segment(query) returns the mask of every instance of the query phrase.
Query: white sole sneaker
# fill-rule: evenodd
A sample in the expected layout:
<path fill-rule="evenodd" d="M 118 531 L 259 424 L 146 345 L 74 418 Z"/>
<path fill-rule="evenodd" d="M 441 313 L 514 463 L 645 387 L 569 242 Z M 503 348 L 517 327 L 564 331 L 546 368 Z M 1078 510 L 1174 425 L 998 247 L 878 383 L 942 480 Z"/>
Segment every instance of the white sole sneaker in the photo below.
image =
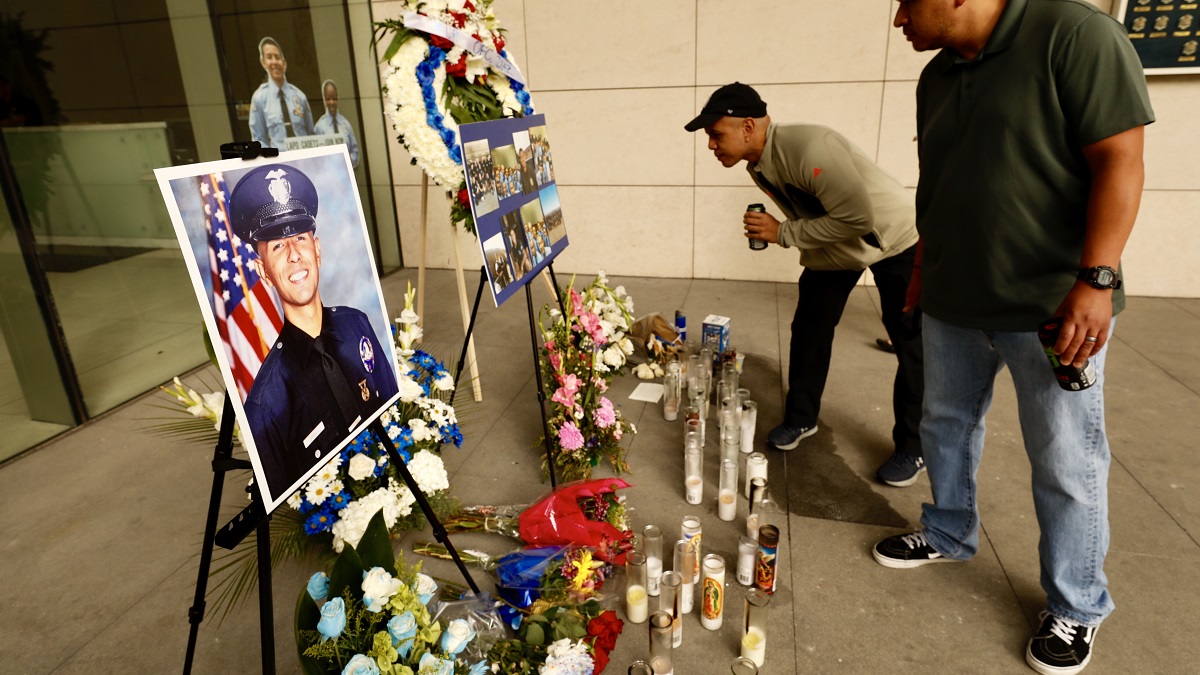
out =
<path fill-rule="evenodd" d="M 800 434 L 795 440 L 786 445 L 770 444 L 776 449 L 782 451 L 789 451 L 795 449 L 803 439 L 813 435 L 820 429 L 817 425 L 814 425 L 806 431 Z"/>

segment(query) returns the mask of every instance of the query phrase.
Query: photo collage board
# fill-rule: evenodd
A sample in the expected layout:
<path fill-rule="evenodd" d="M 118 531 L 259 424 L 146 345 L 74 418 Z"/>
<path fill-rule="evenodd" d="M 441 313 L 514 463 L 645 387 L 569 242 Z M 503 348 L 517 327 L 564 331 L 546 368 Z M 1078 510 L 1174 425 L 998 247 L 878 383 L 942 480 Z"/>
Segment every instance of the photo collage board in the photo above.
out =
<path fill-rule="evenodd" d="M 498 307 L 544 269 L 568 244 L 559 198 L 544 115 L 533 115 L 521 118 L 509 118 L 463 125 L 459 128 L 469 195 L 494 301 Z"/>

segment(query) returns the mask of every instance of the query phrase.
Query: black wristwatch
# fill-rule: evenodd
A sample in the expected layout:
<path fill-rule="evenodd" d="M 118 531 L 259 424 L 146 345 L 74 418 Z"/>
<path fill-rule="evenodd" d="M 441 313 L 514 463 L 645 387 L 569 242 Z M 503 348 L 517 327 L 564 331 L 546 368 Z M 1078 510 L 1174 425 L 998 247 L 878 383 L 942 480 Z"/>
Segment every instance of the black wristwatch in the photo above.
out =
<path fill-rule="evenodd" d="M 1118 289 L 1122 287 L 1122 282 L 1116 270 L 1108 266 L 1095 266 L 1097 267 L 1081 268 L 1078 273 L 1077 279 L 1086 282 L 1095 288 L 1100 289 Z"/>

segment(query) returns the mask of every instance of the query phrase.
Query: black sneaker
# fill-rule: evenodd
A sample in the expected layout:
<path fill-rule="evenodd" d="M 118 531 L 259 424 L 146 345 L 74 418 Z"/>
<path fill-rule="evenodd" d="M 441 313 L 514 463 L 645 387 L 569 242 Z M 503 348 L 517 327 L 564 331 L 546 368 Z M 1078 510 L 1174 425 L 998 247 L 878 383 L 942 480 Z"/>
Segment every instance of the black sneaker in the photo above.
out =
<path fill-rule="evenodd" d="M 925 464 L 923 457 L 915 457 L 906 453 L 896 452 L 876 471 L 876 478 L 883 483 L 895 487 L 907 487 L 915 484 L 920 474 L 926 471 Z"/>
<path fill-rule="evenodd" d="M 1026 663 L 1034 670 L 1045 675 L 1070 675 L 1082 671 L 1089 662 L 1097 627 L 1091 627 L 1052 615 L 1048 612 L 1042 612 L 1041 616 L 1042 620 L 1041 627 L 1028 644 L 1026 652 Z"/>
<path fill-rule="evenodd" d="M 889 537 L 877 543 L 873 549 L 873 556 L 878 563 L 886 567 L 900 569 L 913 568 L 932 563 L 959 562 L 963 561 L 946 557 L 929 545 L 922 530 L 917 532 Z"/>
<path fill-rule="evenodd" d="M 818 425 L 795 427 L 789 426 L 785 423 L 777 426 L 769 432 L 767 438 L 768 442 L 778 450 L 787 451 L 796 448 L 801 440 L 814 434 L 818 431 Z"/>

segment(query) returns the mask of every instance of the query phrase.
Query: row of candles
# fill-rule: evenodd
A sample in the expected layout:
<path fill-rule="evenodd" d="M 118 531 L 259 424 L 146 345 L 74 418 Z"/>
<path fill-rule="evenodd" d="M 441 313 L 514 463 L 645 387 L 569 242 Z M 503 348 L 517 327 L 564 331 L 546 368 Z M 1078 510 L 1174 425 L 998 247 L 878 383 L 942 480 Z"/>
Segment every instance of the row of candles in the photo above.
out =
<path fill-rule="evenodd" d="M 697 586 L 700 594 L 700 624 L 707 630 L 716 631 L 722 627 L 726 602 L 726 566 L 724 558 L 716 554 L 701 555 L 702 527 L 698 516 L 686 516 L 682 519 L 680 537 L 673 546 L 673 570 L 663 572 L 661 529 L 654 525 L 645 526 L 638 549 L 628 554 L 626 564 L 626 617 L 630 623 L 639 624 L 649 621 L 650 657 L 649 662 L 634 662 L 628 673 L 648 673 L 659 675 L 674 673 L 673 654 L 683 643 L 683 616 L 695 611 Z M 767 608 L 775 586 L 775 559 L 780 532 L 773 525 L 761 527 L 758 542 L 745 536 L 740 541 L 737 581 L 744 586 L 752 586 L 745 594 L 740 656 L 731 666 L 734 675 L 755 675 L 765 661 Z M 658 596 L 658 612 L 649 613 L 650 596 Z"/>

